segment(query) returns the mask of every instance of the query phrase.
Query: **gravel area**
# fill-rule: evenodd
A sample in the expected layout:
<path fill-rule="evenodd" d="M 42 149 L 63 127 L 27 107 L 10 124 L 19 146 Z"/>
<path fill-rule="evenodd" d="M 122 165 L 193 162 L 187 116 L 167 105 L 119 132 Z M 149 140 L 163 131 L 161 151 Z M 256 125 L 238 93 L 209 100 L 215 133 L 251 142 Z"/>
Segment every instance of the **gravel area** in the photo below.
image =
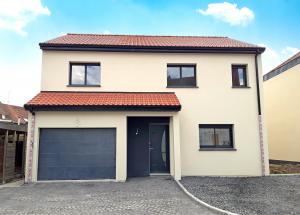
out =
<path fill-rule="evenodd" d="M 87 182 L 39 183 L 27 185 L 19 187 L 7 187 L 0 189 L 0 214 L 43 214 L 72 214 L 70 215 L 84 214 L 150 214 L 217 214 L 205 207 L 198 204 L 187 196 L 169 176 L 160 177 L 134 178 L 124 183 L 108 182 Z"/>
<path fill-rule="evenodd" d="M 296 164 L 271 164 L 270 162 L 270 173 L 273 174 L 300 174 L 300 163 Z"/>
<path fill-rule="evenodd" d="M 282 215 L 295 214 L 300 215 L 300 175 L 298 176 L 279 176 L 257 177 L 185 177 L 180 181 L 186 189 L 201 200 L 211 205 L 228 211 L 240 214 L 258 214 L 271 215 L 278 214 Z"/>

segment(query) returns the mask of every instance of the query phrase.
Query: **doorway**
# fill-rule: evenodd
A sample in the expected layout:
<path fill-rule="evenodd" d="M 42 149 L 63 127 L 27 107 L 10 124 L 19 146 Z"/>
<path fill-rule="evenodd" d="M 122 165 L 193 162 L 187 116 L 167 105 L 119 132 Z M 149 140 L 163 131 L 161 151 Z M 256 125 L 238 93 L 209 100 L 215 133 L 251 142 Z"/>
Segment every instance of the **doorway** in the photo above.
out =
<path fill-rule="evenodd" d="M 143 177 L 148 176 L 153 173 L 170 173 L 170 161 L 169 138 L 169 117 L 129 117 L 127 121 L 127 177 Z"/>

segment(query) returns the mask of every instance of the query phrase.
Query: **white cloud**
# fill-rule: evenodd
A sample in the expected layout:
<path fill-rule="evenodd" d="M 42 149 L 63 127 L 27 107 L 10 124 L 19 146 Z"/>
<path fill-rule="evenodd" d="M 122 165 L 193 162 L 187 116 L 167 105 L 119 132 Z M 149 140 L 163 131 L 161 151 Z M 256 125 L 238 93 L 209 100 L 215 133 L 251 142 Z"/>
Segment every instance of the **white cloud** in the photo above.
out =
<path fill-rule="evenodd" d="M 25 27 L 39 15 L 49 15 L 51 14 L 50 10 L 46 7 L 42 5 L 41 0 L 0 0 L 0 29 L 5 29 L 14 31 L 23 36 L 27 36 L 27 32 L 23 30 Z"/>
<path fill-rule="evenodd" d="M 262 58 L 263 74 L 265 74 L 267 73 L 280 64 L 298 52 L 299 52 L 299 49 L 294 47 L 288 46 L 284 47 L 281 51 L 277 51 L 273 49 L 267 45 L 263 44 L 258 44 L 261 46 L 266 47 L 266 49 L 264 53 L 262 54 Z"/>
<path fill-rule="evenodd" d="M 268 46 L 264 44 L 258 44 L 261 46 L 266 47 L 266 49 L 264 53 L 262 55 L 262 64 L 263 74 L 265 74 L 275 67 L 276 66 L 280 64 L 280 54 Z"/>
<path fill-rule="evenodd" d="M 294 47 L 286 46 L 288 47 L 286 47 L 280 52 L 285 55 L 290 55 L 290 56 L 294 55 L 299 52 L 299 49 Z"/>
<path fill-rule="evenodd" d="M 199 9 L 198 12 L 203 15 L 210 16 L 214 17 L 214 18 L 224 22 L 228 23 L 233 26 L 240 25 L 244 26 L 250 23 L 255 17 L 253 11 L 246 7 L 243 7 L 239 9 L 236 4 L 232 4 L 227 2 L 222 2 L 224 3 L 214 3 L 208 4 L 208 8 L 205 10 Z"/>
<path fill-rule="evenodd" d="M 106 30 L 103 31 L 103 34 L 111 34 L 111 32 L 110 31 L 106 29 Z"/>
<path fill-rule="evenodd" d="M 41 75 L 40 70 L 41 59 L 41 55 L 38 51 L 38 53 L 34 55 L 29 57 L 25 57 L 24 59 L 18 60 L 18 64 L 13 65 L 13 60 L 9 61 L 0 61 L 0 68 L 1 66 L 0 75 L 0 102 L 13 104 L 22 106 L 40 91 L 40 79 Z"/>

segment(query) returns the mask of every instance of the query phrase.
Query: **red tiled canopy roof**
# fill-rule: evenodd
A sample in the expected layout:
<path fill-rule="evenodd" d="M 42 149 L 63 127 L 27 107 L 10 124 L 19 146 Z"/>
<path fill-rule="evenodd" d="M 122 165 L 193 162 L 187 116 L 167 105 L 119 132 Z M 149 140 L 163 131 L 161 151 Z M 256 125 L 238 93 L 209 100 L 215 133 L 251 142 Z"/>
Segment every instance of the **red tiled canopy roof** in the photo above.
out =
<path fill-rule="evenodd" d="M 154 109 L 180 110 L 181 106 L 179 101 L 175 93 L 164 93 L 132 92 L 52 92 L 42 92 L 37 95 L 26 104 L 25 103 L 25 108 L 29 110 L 42 109 L 46 110 L 56 108 L 64 108 L 77 110 L 78 109 L 89 109 L 93 110 L 100 109 L 100 110 L 105 109 L 117 108 L 117 110 L 121 109 L 128 109 L 132 108 L 135 110 L 146 108 L 153 110 Z"/>
<path fill-rule="evenodd" d="M 142 47 L 147 48 L 151 47 L 170 48 L 209 48 L 207 49 L 216 48 L 236 48 L 260 50 L 262 53 L 265 49 L 256 45 L 240 41 L 226 37 L 192 36 L 160 36 L 138 35 L 117 35 L 95 34 L 67 34 L 51 40 L 41 43 L 40 44 L 41 48 L 50 47 L 68 46 L 85 47 L 91 46 L 96 47 L 133 47 L 138 48 Z"/>

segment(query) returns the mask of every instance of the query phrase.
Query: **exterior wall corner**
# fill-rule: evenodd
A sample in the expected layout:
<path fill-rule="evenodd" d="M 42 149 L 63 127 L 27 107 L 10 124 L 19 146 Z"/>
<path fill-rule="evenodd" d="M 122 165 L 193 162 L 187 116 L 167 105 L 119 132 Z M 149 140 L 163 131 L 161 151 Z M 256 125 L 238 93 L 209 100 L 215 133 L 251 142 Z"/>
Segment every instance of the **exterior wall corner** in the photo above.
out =
<path fill-rule="evenodd" d="M 173 135 L 173 141 L 174 147 L 173 145 L 174 151 L 174 179 L 177 180 L 181 180 L 181 156 L 180 137 L 180 125 L 179 114 L 177 113 L 172 117 Z"/>

